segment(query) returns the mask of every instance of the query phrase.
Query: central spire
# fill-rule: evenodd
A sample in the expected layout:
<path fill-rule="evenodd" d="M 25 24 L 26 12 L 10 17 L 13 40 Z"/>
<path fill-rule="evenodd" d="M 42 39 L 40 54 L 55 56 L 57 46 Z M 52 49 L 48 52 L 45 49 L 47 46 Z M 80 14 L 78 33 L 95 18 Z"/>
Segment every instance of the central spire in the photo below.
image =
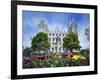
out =
<path fill-rule="evenodd" d="M 48 32 L 48 27 L 46 23 L 45 24 L 45 20 L 42 19 L 42 21 L 41 19 L 39 25 L 38 23 L 39 29 L 39 31 L 42 32 Z"/>

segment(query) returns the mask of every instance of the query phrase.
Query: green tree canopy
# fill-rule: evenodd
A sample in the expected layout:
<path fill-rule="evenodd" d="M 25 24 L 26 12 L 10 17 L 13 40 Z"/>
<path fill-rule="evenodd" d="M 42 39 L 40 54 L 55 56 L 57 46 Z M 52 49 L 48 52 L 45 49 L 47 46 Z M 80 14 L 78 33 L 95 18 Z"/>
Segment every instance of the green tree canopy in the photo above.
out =
<path fill-rule="evenodd" d="M 64 42 L 63 41 L 63 46 L 64 48 L 68 48 L 72 51 L 74 49 L 80 49 L 82 47 L 78 44 L 80 43 L 78 39 L 78 36 L 74 33 L 73 32 L 69 32 L 63 40 Z"/>
<path fill-rule="evenodd" d="M 32 51 L 32 49 L 28 47 L 27 47 L 23 49 L 23 55 L 27 55 L 26 56 L 30 55 L 30 54 Z"/>
<path fill-rule="evenodd" d="M 50 43 L 48 41 L 48 35 L 45 33 L 41 32 L 40 31 L 37 35 L 32 38 L 32 43 L 31 41 L 32 49 L 35 50 L 42 50 L 48 48 L 46 49 L 50 48 Z"/>

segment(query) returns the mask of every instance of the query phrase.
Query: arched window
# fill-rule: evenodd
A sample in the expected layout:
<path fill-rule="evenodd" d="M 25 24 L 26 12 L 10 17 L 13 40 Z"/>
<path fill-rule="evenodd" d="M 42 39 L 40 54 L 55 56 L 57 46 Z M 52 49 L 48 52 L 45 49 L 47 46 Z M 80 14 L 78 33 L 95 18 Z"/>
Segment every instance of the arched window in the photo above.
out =
<path fill-rule="evenodd" d="M 56 38 L 53 38 L 53 42 L 55 39 Z"/>
<path fill-rule="evenodd" d="M 51 34 L 48 35 L 51 36 Z"/>
<path fill-rule="evenodd" d="M 61 43 L 58 44 L 61 45 Z"/>
<path fill-rule="evenodd" d="M 61 48 L 59 48 L 59 51 L 61 51 Z"/>
<path fill-rule="evenodd" d="M 54 51 L 54 48 L 52 46 L 52 51 Z"/>
<path fill-rule="evenodd" d="M 61 38 L 59 38 L 59 41 L 61 41 Z"/>

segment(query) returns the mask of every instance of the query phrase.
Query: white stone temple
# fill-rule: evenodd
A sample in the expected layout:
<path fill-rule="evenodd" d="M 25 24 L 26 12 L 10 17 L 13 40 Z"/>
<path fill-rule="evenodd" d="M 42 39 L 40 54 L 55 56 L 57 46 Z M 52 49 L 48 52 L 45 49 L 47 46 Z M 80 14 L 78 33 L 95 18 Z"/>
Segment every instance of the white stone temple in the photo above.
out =
<path fill-rule="evenodd" d="M 48 30 L 48 27 L 44 20 L 40 20 L 40 22 L 38 26 L 39 26 L 39 30 L 40 32 L 44 32 L 48 34 L 48 36 L 50 44 L 50 51 L 52 51 L 54 53 L 60 53 L 64 52 L 63 43 L 63 39 L 66 35 L 68 33 L 69 32 L 73 32 L 77 34 L 78 35 L 77 25 L 76 24 L 74 20 L 75 19 L 72 19 L 69 24 L 68 29 L 68 31 L 67 33 L 67 31 L 59 31 L 61 30 L 52 31 Z M 67 26 L 66 25 L 66 27 L 67 27 Z"/>

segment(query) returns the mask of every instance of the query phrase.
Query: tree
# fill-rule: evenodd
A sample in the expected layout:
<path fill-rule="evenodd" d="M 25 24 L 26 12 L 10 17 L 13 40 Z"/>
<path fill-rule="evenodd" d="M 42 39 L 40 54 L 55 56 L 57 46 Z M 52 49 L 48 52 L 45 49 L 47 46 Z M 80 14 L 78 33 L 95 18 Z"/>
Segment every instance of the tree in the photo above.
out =
<path fill-rule="evenodd" d="M 36 36 L 32 38 L 32 40 L 31 45 L 33 46 L 31 46 L 33 50 L 40 50 L 38 51 L 45 49 L 49 49 L 50 47 L 50 43 L 48 41 L 48 35 L 46 33 L 40 32 L 36 35 Z"/>
<path fill-rule="evenodd" d="M 23 55 L 28 56 L 29 56 L 32 51 L 32 49 L 28 47 L 27 46 L 24 50 L 23 48 Z"/>
<path fill-rule="evenodd" d="M 69 32 L 63 40 L 64 41 L 63 44 L 64 49 L 65 48 L 69 48 L 71 51 L 71 53 L 73 49 L 80 49 L 82 47 L 78 44 L 80 43 L 78 39 L 78 37 L 75 33 L 71 32 Z"/>

